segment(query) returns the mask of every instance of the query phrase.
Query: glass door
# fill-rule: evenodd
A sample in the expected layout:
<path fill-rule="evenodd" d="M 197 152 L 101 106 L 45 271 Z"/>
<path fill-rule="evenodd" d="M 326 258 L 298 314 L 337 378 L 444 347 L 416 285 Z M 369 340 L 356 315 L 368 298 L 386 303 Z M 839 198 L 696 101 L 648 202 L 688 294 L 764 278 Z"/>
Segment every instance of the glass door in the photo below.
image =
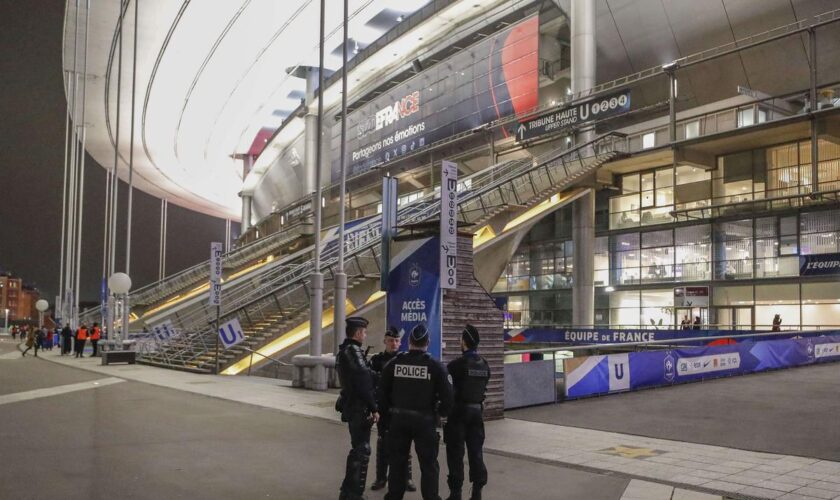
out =
<path fill-rule="evenodd" d="M 709 324 L 708 312 L 708 308 L 704 307 L 675 307 L 675 325 L 678 325 L 677 328 L 684 329 L 707 329 Z M 699 317 L 699 325 L 694 325 L 698 320 Z"/>
<path fill-rule="evenodd" d="M 726 330 L 753 330 L 753 308 L 750 306 L 742 307 L 722 307 L 717 309 L 717 316 L 718 328 Z"/>

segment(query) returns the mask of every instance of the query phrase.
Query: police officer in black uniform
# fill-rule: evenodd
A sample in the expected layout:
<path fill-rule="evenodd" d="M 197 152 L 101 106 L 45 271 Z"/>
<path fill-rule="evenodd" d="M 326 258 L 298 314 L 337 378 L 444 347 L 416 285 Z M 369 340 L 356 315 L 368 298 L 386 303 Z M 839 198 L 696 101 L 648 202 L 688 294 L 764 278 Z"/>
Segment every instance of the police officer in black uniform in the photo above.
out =
<path fill-rule="evenodd" d="M 388 450 L 389 445 L 388 434 L 390 419 L 388 415 L 383 413 L 377 425 L 376 478 L 370 489 L 375 491 L 381 489 L 387 485 L 389 457 Z M 373 356 L 370 361 L 370 366 L 374 373 L 377 386 L 382 372 L 386 364 L 397 356 L 400 345 L 400 332 L 396 327 L 392 326 L 387 329 L 384 335 L 385 350 Z M 416 491 L 416 487 L 412 481 L 411 460 L 407 461 L 407 482 L 406 489 L 411 492 Z"/>
<path fill-rule="evenodd" d="M 361 317 L 346 318 L 346 338 L 340 347 L 336 359 L 336 366 L 342 389 L 336 407 L 342 414 L 342 421 L 348 423 L 351 440 L 351 449 L 347 457 L 345 478 L 341 486 L 340 500 L 354 500 L 363 499 L 370 453 L 370 436 L 372 424 L 379 420 L 378 408 L 375 397 L 373 375 L 368 365 L 362 345 L 366 337 L 367 320 Z"/>
<path fill-rule="evenodd" d="M 471 500 L 480 500 L 482 487 L 487 483 L 487 472 L 483 459 L 483 446 L 485 438 L 483 418 L 483 403 L 490 374 L 488 362 L 478 354 L 479 332 L 473 325 L 467 324 L 462 333 L 461 346 L 463 355 L 448 364 L 447 368 L 453 380 L 454 392 L 454 405 L 444 428 L 444 440 L 446 444 L 447 462 L 449 472 L 447 480 L 451 495 L 446 500 L 461 500 L 461 491 L 464 480 L 463 456 L 466 443 L 469 466 L 469 475 L 472 486 Z"/>
<path fill-rule="evenodd" d="M 452 405 L 452 391 L 450 379 L 443 365 L 426 352 L 429 344 L 429 333 L 425 325 L 419 324 L 412 329 L 409 338 L 409 352 L 400 354 L 384 367 L 379 388 L 380 400 L 383 411 L 390 411 L 391 422 L 389 431 L 390 449 L 390 473 L 385 500 L 402 500 L 406 486 L 406 469 L 412 440 L 414 441 L 421 472 L 421 492 L 424 500 L 439 500 L 438 436 L 436 429 L 437 415 L 446 416 Z"/>

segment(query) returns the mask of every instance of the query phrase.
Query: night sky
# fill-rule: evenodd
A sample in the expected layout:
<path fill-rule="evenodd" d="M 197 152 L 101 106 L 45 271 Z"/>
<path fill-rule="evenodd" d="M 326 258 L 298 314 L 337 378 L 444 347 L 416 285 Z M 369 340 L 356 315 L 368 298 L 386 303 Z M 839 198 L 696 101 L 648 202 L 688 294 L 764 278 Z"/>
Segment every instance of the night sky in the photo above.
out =
<path fill-rule="evenodd" d="M 10 272 L 37 287 L 52 305 L 59 288 L 61 226 L 65 133 L 66 102 L 62 85 L 61 58 L 64 0 L 0 0 L 0 174 L 1 201 L 0 205 L 0 270 Z M 86 160 L 84 222 L 81 270 L 81 300 L 98 302 L 102 272 L 105 183 L 105 171 L 89 155 Z M 198 213 L 169 203 L 167 273 L 172 273 L 208 258 L 210 241 L 224 241 L 225 221 Z M 133 209 L 131 274 L 134 289 L 157 279 L 160 211 L 160 200 L 135 189 Z M 126 227 L 127 185 L 121 183 L 116 271 L 124 270 Z"/>

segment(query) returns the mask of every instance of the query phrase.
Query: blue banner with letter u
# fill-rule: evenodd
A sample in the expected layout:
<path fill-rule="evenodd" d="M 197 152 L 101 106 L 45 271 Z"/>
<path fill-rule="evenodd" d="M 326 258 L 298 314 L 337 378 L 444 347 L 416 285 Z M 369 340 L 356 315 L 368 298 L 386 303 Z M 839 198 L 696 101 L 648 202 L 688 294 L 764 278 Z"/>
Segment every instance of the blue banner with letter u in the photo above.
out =
<path fill-rule="evenodd" d="M 408 350 L 408 335 L 417 324 L 424 323 L 429 330 L 430 340 L 428 352 L 437 359 L 441 359 L 441 297 L 439 267 L 439 237 L 432 237 L 427 239 L 409 242 L 407 247 L 394 258 L 388 279 L 387 312 L 387 326 L 394 326 L 403 332 L 400 350 Z"/>
<path fill-rule="evenodd" d="M 825 335 L 769 340 L 744 340 L 736 344 L 678 349 L 593 356 L 575 359 L 573 364 L 566 374 L 566 398 L 571 399 L 615 392 L 640 389 L 764 371 L 840 360 L 840 335 Z"/>

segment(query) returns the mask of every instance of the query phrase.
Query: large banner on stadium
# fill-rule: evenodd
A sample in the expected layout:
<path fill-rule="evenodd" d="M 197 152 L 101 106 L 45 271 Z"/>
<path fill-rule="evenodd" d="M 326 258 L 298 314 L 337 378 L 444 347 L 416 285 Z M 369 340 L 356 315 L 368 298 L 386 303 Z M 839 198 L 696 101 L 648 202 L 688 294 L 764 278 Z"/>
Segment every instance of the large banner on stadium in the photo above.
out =
<path fill-rule="evenodd" d="M 430 338 L 429 353 L 440 361 L 442 352 L 441 307 L 442 292 L 440 288 L 439 263 L 439 237 L 434 237 L 409 243 L 408 246 L 393 259 L 388 280 L 387 311 L 387 326 L 394 326 L 403 331 L 401 350 L 408 350 L 408 335 L 417 324 L 422 323 L 429 329 Z"/>
<path fill-rule="evenodd" d="M 357 175 L 401 156 L 409 154 L 442 139 L 470 130 L 505 116 L 529 112 L 537 108 L 539 82 L 538 61 L 539 17 L 534 15 L 476 43 L 378 96 L 347 117 L 347 154 L 348 176 Z M 332 151 L 340 150 L 340 122 L 332 130 Z M 340 158 L 333 158 L 331 179 L 336 180 L 340 177 Z"/>
<path fill-rule="evenodd" d="M 719 330 L 715 329 L 701 330 L 679 329 L 608 329 L 564 328 L 526 328 L 505 330 L 505 342 L 518 343 L 562 343 L 572 345 L 582 345 L 612 343 L 637 343 L 700 337 L 727 337 L 755 333 L 749 330 Z"/>
<path fill-rule="evenodd" d="M 627 353 L 577 358 L 567 361 L 565 378 L 567 399 L 586 397 L 602 394 L 647 388 L 764 371 L 840 360 L 840 335 L 772 340 L 745 340 L 737 344 L 658 351 Z"/>

